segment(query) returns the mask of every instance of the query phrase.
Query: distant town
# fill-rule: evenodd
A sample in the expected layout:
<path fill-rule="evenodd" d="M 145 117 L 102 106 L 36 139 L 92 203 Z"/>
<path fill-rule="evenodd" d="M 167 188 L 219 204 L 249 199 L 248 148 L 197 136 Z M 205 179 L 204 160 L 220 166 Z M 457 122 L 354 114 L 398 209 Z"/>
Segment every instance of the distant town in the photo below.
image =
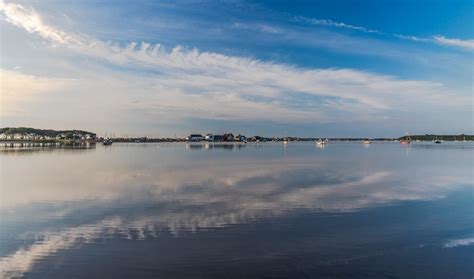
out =
<path fill-rule="evenodd" d="M 98 137 L 96 133 L 80 130 L 62 130 L 40 129 L 21 127 L 7 127 L 5 128 L 0 128 L 0 141 L 7 142 L 11 141 L 30 142 L 87 142 L 91 143 L 100 142 L 108 143 L 115 142 L 208 142 L 258 142 L 301 141 L 317 141 L 319 140 L 332 141 L 404 141 L 408 140 L 415 141 L 474 141 L 474 135 L 467 135 L 463 134 L 455 135 L 437 135 L 433 134 L 417 135 L 407 135 L 396 138 L 364 138 L 356 137 L 352 138 L 344 137 L 331 138 L 321 137 L 293 137 L 289 136 L 281 137 L 247 136 L 240 134 L 227 133 L 221 134 L 215 134 L 211 133 L 201 134 L 194 133 L 186 137 L 172 137 L 160 138 L 138 137 Z"/>

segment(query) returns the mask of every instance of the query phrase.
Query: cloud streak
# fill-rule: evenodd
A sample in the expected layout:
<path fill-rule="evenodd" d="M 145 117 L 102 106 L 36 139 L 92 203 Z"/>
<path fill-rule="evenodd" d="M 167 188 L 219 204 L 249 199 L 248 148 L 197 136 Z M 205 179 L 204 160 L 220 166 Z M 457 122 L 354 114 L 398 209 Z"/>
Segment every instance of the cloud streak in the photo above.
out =
<path fill-rule="evenodd" d="M 338 22 L 328 19 L 320 19 L 310 18 L 299 16 L 294 19 L 297 22 L 301 22 L 310 24 L 315 25 L 332 27 L 341 28 L 359 31 L 360 32 L 371 33 L 382 34 L 382 32 L 377 30 L 371 29 L 364 27 L 347 24 L 342 22 Z"/>
<path fill-rule="evenodd" d="M 365 33 L 370 33 L 398 38 L 398 39 L 407 40 L 418 42 L 428 42 L 446 46 L 456 47 L 470 50 L 474 50 L 474 40 L 470 39 L 466 40 L 454 38 L 448 38 L 442 35 L 438 35 L 431 37 L 420 37 L 408 35 L 398 34 L 388 34 L 381 31 L 360 26 L 357 26 L 340 22 L 333 21 L 329 19 L 321 19 L 309 18 L 298 16 L 300 17 L 295 17 L 295 21 L 309 24 L 314 25 L 325 26 L 353 30 Z"/>
<path fill-rule="evenodd" d="M 473 50 L 474 50 L 474 40 L 465 40 L 457 39 L 447 38 L 443 36 L 437 35 L 439 36 L 434 36 L 433 39 L 436 43 L 443 45 L 459 47 L 468 49 Z"/>
<path fill-rule="evenodd" d="M 64 44 L 73 40 L 67 34 L 56 29 L 52 27 L 45 23 L 40 15 L 31 7 L 25 7 L 20 4 L 10 3 L 6 3 L 2 0 L 0 0 L 0 10 L 4 13 L 6 21 L 21 28 L 22 28 L 31 33 L 37 33 L 46 39 L 50 39 L 52 42 Z M 78 41 L 74 41 L 74 43 L 78 43 Z"/>

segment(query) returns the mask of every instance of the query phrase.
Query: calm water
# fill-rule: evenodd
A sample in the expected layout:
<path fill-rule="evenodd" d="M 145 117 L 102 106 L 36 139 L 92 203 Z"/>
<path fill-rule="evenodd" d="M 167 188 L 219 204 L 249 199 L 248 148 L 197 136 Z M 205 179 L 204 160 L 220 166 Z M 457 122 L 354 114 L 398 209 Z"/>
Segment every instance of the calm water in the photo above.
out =
<path fill-rule="evenodd" d="M 474 278 L 474 219 L 473 144 L 457 142 L 438 145 L 418 143 L 406 147 L 396 143 L 376 143 L 366 147 L 359 143 L 333 143 L 321 150 L 312 143 L 290 143 L 287 147 L 273 143 L 238 145 L 134 144 L 92 145 L 79 148 L 29 147 L 18 148 L 2 147 L 0 155 L 1 184 L 0 217 L 0 271 L 3 277 L 48 278 Z"/>

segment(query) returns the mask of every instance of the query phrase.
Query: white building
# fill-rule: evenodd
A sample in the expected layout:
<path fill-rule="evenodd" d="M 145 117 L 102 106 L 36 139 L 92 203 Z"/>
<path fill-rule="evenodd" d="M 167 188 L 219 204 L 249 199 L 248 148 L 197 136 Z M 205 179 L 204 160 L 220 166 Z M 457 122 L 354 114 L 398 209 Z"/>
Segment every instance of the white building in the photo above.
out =
<path fill-rule="evenodd" d="M 197 142 L 205 140 L 204 139 L 204 137 L 202 135 L 198 134 L 191 134 L 188 138 L 187 136 L 187 141 Z"/>
<path fill-rule="evenodd" d="M 24 137 L 23 134 L 16 133 L 13 135 L 13 139 L 17 140 L 21 140 L 25 138 Z"/>

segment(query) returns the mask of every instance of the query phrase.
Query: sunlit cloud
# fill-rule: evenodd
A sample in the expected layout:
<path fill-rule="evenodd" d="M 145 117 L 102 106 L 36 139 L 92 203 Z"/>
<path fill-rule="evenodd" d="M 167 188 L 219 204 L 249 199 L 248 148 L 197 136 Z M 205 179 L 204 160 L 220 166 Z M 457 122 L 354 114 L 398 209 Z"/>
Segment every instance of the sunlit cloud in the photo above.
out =
<path fill-rule="evenodd" d="M 0 10 L 4 13 L 6 21 L 17 26 L 22 28 L 31 33 L 38 33 L 43 37 L 49 39 L 54 42 L 59 43 L 65 43 L 72 39 L 66 34 L 52 27 L 45 23 L 40 15 L 31 7 L 24 7 L 23 5 L 14 3 L 6 3 L 2 0 L 0 0 Z"/>
<path fill-rule="evenodd" d="M 64 79 L 44 77 L 22 74 L 21 72 L 4 70 L 0 69 L 0 87 L 1 91 L 0 98 L 0 116 L 5 116 L 9 115 L 22 114 L 26 113 L 25 104 L 32 101 L 45 97 L 45 94 L 57 91 L 74 85 L 74 81 L 69 79 Z"/>

